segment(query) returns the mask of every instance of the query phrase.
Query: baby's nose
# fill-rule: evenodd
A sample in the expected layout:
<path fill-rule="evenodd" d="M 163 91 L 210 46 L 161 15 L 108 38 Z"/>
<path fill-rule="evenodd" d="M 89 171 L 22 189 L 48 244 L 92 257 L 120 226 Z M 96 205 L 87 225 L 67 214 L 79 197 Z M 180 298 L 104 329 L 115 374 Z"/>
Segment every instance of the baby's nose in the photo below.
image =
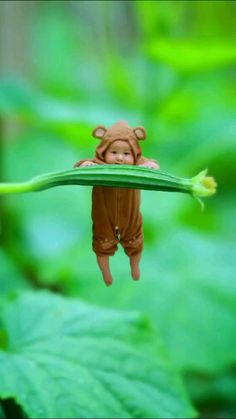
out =
<path fill-rule="evenodd" d="M 122 161 L 123 159 L 123 155 L 121 154 L 117 154 L 117 159 L 118 161 Z"/>

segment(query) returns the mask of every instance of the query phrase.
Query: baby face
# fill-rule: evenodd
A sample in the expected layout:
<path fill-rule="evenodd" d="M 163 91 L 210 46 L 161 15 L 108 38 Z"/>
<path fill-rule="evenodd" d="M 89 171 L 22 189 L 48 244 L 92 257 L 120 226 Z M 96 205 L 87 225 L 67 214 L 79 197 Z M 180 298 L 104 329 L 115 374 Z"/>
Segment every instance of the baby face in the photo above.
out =
<path fill-rule="evenodd" d="M 134 163 L 134 158 L 131 150 L 129 145 L 126 141 L 118 140 L 114 142 L 113 142 L 106 151 L 104 157 L 105 162 L 108 164 L 128 164 L 133 165 Z"/>

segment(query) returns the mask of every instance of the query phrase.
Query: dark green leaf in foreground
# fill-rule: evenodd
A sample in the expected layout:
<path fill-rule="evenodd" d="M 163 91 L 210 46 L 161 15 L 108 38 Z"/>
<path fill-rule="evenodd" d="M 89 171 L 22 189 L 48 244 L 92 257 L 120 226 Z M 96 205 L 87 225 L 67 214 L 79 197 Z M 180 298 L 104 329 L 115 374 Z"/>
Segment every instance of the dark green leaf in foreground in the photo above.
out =
<path fill-rule="evenodd" d="M 0 419 L 5 419 L 6 417 L 0 404 Z"/>
<path fill-rule="evenodd" d="M 193 417 L 194 413 L 186 397 L 180 381 L 170 366 L 161 344 L 143 316 L 133 313 L 123 313 L 106 309 L 100 309 L 75 300 L 70 300 L 44 292 L 42 293 L 24 293 L 14 300 L 6 302 L 2 308 L 2 322 L 8 335 L 8 348 L 0 350 L 0 398 L 14 398 L 21 405 L 28 416 L 40 418 L 115 417 L 128 418 L 139 417 L 150 418 Z"/>

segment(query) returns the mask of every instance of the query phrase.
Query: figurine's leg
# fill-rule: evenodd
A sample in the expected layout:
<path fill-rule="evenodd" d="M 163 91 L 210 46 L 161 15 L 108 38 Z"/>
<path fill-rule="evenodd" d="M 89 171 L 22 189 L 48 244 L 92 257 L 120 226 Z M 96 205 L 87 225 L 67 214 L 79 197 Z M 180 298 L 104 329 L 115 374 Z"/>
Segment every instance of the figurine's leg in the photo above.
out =
<path fill-rule="evenodd" d="M 131 272 L 133 280 L 139 280 L 140 278 L 140 273 L 139 264 L 141 257 L 141 252 L 134 254 L 129 257 L 130 259 Z"/>
<path fill-rule="evenodd" d="M 122 237 L 121 243 L 124 248 L 125 252 L 129 258 L 130 262 L 131 272 L 133 280 L 140 280 L 140 276 L 139 261 L 140 263 L 143 247 L 143 235 L 141 225 L 139 229 L 139 230 L 136 234 L 131 236 L 130 234 L 123 238 Z"/>
<path fill-rule="evenodd" d="M 97 260 L 98 264 L 103 276 L 104 281 L 108 287 L 109 286 L 112 285 L 112 276 L 110 271 L 109 262 L 109 257 L 108 255 L 100 256 L 97 255 Z"/>

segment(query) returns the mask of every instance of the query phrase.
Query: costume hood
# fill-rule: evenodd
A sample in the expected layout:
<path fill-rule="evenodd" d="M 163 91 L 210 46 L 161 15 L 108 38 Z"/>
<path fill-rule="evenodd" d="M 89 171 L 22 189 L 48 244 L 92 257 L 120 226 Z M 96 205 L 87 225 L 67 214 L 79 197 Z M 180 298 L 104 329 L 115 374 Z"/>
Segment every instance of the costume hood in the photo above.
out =
<path fill-rule="evenodd" d="M 146 133 L 145 129 L 141 126 L 134 128 L 130 127 L 125 121 L 120 121 L 113 125 L 109 128 L 105 128 L 104 126 L 97 126 L 93 131 L 92 135 L 96 138 L 101 139 L 100 143 L 96 149 L 96 156 L 92 161 L 99 163 L 104 163 L 104 156 L 106 151 L 111 144 L 117 140 L 126 141 L 129 145 L 133 154 L 134 158 L 134 164 L 137 164 L 141 157 L 141 149 L 139 145 L 138 141 L 146 139 Z"/>

